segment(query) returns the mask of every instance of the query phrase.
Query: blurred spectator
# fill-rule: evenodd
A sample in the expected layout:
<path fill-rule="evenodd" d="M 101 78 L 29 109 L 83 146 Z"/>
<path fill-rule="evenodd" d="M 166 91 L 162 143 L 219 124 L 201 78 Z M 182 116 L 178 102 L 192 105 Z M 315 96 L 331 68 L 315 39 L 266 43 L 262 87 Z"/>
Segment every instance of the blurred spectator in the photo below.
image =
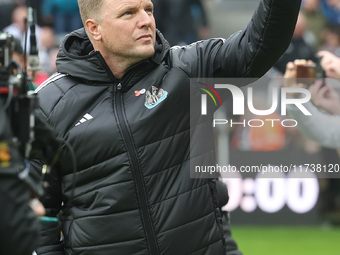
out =
<path fill-rule="evenodd" d="M 56 60 L 59 49 L 57 42 L 56 36 L 52 27 L 45 26 L 41 28 L 41 32 L 38 40 L 39 46 L 39 50 L 40 70 L 36 74 L 35 78 L 35 82 L 38 86 L 48 79 L 52 74 L 56 72 Z"/>
<path fill-rule="evenodd" d="M 154 0 L 154 15 L 157 23 L 157 27 L 169 42 L 171 46 L 178 45 L 186 45 L 201 39 L 206 39 L 209 35 L 209 31 L 207 18 L 205 10 L 201 0 Z"/>
<path fill-rule="evenodd" d="M 14 48 L 12 54 L 12 61 L 17 64 L 17 68 L 13 70 L 14 75 L 15 75 L 22 72 L 24 68 L 24 61 L 25 61 L 24 57 L 24 53 L 20 42 L 18 39 L 14 39 Z M 28 80 L 27 83 L 28 90 L 33 91 L 38 87 L 30 80 Z M 28 75 L 31 80 L 32 78 L 32 73 L 28 71 L 27 74 Z"/>
<path fill-rule="evenodd" d="M 46 57 L 45 62 L 40 62 L 40 64 L 41 70 L 40 70 L 33 74 L 31 70 L 27 70 L 27 74 L 32 81 L 28 81 L 27 83 L 28 87 L 29 90 L 33 91 L 38 87 L 36 86 L 42 84 L 45 80 L 49 78 L 50 75 L 56 71 L 55 60 L 56 62 L 56 56 L 59 49 L 57 48 L 53 48 L 49 50 L 49 56 Z M 15 39 L 14 40 L 14 48 L 12 56 L 12 59 L 18 66 L 17 70 L 14 70 L 15 74 L 20 71 L 24 69 L 24 53 L 21 45 L 19 40 Z M 45 72 L 45 68 L 47 65 L 50 71 L 49 73 Z M 40 56 L 40 51 L 39 54 Z"/>
<path fill-rule="evenodd" d="M 306 32 L 304 37 L 307 43 L 313 46 L 315 50 L 319 49 L 321 45 L 321 36 L 320 36 L 327 24 L 327 21 L 320 9 L 320 5 L 319 0 L 304 0 L 303 3 L 301 11 L 304 15 L 306 18 Z"/>
<path fill-rule="evenodd" d="M 339 10 L 340 10 L 340 0 L 328 0 L 328 4 L 334 8 L 334 9 Z"/>
<path fill-rule="evenodd" d="M 50 27 L 45 26 L 41 28 L 41 30 L 39 38 L 38 37 L 39 43 L 39 55 L 41 70 L 45 73 L 49 75 L 53 74 L 55 71 L 55 64 L 51 64 L 51 59 L 56 61 L 55 56 L 55 51 L 59 49 L 57 45 L 57 42 L 55 34 L 53 29 Z"/>
<path fill-rule="evenodd" d="M 12 15 L 12 23 L 8 26 L 4 28 L 4 32 L 7 32 L 12 35 L 20 41 L 23 48 L 24 50 L 25 48 L 25 19 L 27 19 L 28 13 L 27 7 L 24 5 L 20 5 L 14 8 Z M 29 38 L 30 36 L 30 32 L 28 28 L 27 41 L 27 49 L 29 52 L 30 46 Z M 39 36 L 40 31 L 38 26 L 36 26 L 36 35 Z"/>
<path fill-rule="evenodd" d="M 14 39 L 14 44 L 12 56 L 12 60 L 17 64 L 21 71 L 24 67 L 24 54 L 23 49 L 19 40 L 15 38 Z"/>
<path fill-rule="evenodd" d="M 340 149 L 340 105 L 339 96 L 336 91 L 327 85 L 321 88 L 321 84 L 318 83 L 311 86 L 309 90 L 317 101 L 319 102 L 318 105 L 324 105 L 328 110 L 327 106 L 332 105 L 338 105 L 333 108 L 335 115 L 328 114 L 319 110 L 322 108 L 317 109 L 316 105 L 309 102 L 304 105 L 308 111 L 313 115 L 310 116 L 306 116 L 298 109 L 290 104 L 287 108 L 289 115 L 295 119 L 298 123 L 298 128 L 300 132 L 310 139 L 316 142 L 320 145 L 324 147 L 335 149 Z"/>
<path fill-rule="evenodd" d="M 305 136 L 323 146 L 322 151 L 323 165 L 329 165 L 339 164 L 339 157 L 336 152 L 340 155 L 340 95 L 331 87 L 321 81 L 318 81 L 309 87 L 311 94 L 312 101 L 305 104 L 306 109 L 313 115 L 309 116 L 304 115 L 299 109 L 290 105 L 287 106 L 288 114 L 298 122 L 298 129 Z M 331 221 L 339 216 L 340 204 L 340 187 L 339 179 L 333 178 L 323 179 L 323 184 L 320 193 L 320 212 L 325 219 Z M 336 78 L 340 72 L 339 58 L 330 53 L 320 51 L 319 55 L 323 57 L 321 65 L 327 74 L 331 74 L 332 78 Z M 285 74 L 285 78 L 296 78 L 296 71 L 297 61 L 294 63 L 290 62 L 287 66 L 287 70 Z M 337 71 L 328 71 L 336 67 Z M 298 85 L 292 83 L 294 87 Z"/>
<path fill-rule="evenodd" d="M 0 0 L 0 30 L 4 29 L 5 27 L 10 25 L 12 21 L 11 20 L 12 16 L 11 18 L 12 13 L 15 8 L 16 7 L 20 5 L 24 5 L 26 4 L 26 0 Z"/>
<path fill-rule="evenodd" d="M 4 28 L 4 31 L 9 33 L 15 37 L 15 38 L 19 39 L 22 44 L 22 47 L 24 47 L 25 29 L 25 19 L 27 19 L 27 7 L 23 5 L 15 7 L 15 8 L 12 13 L 11 18 L 11 24 L 8 26 Z"/>
<path fill-rule="evenodd" d="M 56 60 L 56 50 L 58 49 L 56 37 L 52 28 L 46 26 L 42 28 L 36 25 L 36 29 L 38 48 L 39 54 L 40 66 L 41 70 L 35 73 L 32 77 L 33 81 L 38 85 L 45 81 L 51 74 L 55 72 L 55 63 L 51 62 Z M 12 35 L 15 39 L 15 46 L 16 50 L 13 57 L 20 66 L 22 70 L 23 67 L 23 62 L 24 54 L 23 50 L 25 46 L 25 24 L 24 22 L 27 17 L 27 7 L 24 5 L 20 5 L 14 8 L 12 15 L 12 24 L 6 27 L 4 31 Z M 30 32 L 28 29 L 27 42 L 27 53 L 30 49 L 30 42 L 29 38 Z M 20 50 L 17 44 L 18 40 L 21 43 Z M 32 73 L 28 71 L 28 74 L 32 74 Z"/>
<path fill-rule="evenodd" d="M 35 79 L 35 83 L 39 86 L 40 85 L 45 81 L 55 72 L 56 72 L 56 63 L 57 55 L 59 51 L 59 48 L 51 48 L 49 51 L 49 56 L 50 57 L 46 58 L 46 66 L 47 64 L 49 68 L 49 72 L 48 73 L 44 71 L 44 69 L 41 70 L 37 72 Z M 40 66 L 42 67 L 42 63 Z"/>
<path fill-rule="evenodd" d="M 77 0 L 44 0 L 43 2 L 42 15 L 44 20 L 46 24 L 50 25 L 54 28 L 55 32 L 59 38 L 70 32 L 83 26 L 79 13 L 78 5 Z"/>
<path fill-rule="evenodd" d="M 322 11 L 328 21 L 329 22 L 333 24 L 340 24 L 340 17 L 339 0 L 320 0 L 321 8 Z"/>
<path fill-rule="evenodd" d="M 295 60 L 296 59 L 305 59 L 312 60 L 314 63 L 316 60 L 316 53 L 314 49 L 311 45 L 307 43 L 304 37 L 306 31 L 307 21 L 305 16 L 303 13 L 299 13 L 298 19 L 292 40 L 288 48 L 278 61 L 274 66 L 274 68 L 284 75 L 287 63 Z"/>
<path fill-rule="evenodd" d="M 15 3 L 11 0 L 3 0 L 0 4 L 0 30 L 4 29 L 5 27 L 10 25 L 11 23 L 11 14 L 13 11 L 15 7 Z"/>
<path fill-rule="evenodd" d="M 322 37 L 323 43 L 321 47 L 320 46 L 320 50 L 323 50 L 328 51 L 333 53 L 337 56 L 340 57 L 340 25 L 338 24 L 328 24 L 324 31 L 323 30 Z"/>

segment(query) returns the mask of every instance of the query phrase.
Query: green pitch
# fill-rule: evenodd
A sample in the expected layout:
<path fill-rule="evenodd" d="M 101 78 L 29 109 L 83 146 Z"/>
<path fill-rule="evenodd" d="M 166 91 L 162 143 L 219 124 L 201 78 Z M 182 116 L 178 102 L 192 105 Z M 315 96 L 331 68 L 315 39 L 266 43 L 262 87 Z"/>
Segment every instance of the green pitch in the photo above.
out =
<path fill-rule="evenodd" d="M 233 236 L 237 242 L 240 250 L 242 251 L 244 255 L 340 255 L 340 228 L 312 227 L 299 226 L 283 227 L 269 227 L 253 226 L 249 227 L 241 226 L 231 226 Z"/>

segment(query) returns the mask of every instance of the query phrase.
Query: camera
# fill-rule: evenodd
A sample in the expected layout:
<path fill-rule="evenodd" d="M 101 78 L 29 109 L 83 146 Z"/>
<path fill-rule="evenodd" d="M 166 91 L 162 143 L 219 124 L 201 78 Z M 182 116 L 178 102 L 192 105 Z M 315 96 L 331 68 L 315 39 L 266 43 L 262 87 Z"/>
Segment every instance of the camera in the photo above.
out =
<path fill-rule="evenodd" d="M 311 64 L 297 65 L 297 78 L 305 78 L 310 79 L 317 78 L 317 65 L 314 63 Z"/>
<path fill-rule="evenodd" d="M 37 97 L 34 95 L 28 95 L 26 86 L 27 78 L 22 73 L 19 66 L 12 60 L 12 56 L 14 49 L 14 40 L 13 36 L 7 33 L 0 33 L 0 98 L 4 105 L 3 106 L 7 114 L 13 134 L 18 145 L 21 155 L 25 158 L 29 157 L 30 149 L 30 144 L 34 139 L 32 131 L 34 126 L 31 120 L 37 105 Z"/>
<path fill-rule="evenodd" d="M 8 34 L 9 33 L 0 33 L 0 81 L 5 81 L 9 79 L 9 75 L 11 74 L 11 70 L 10 69 L 12 61 L 12 54 L 13 48 L 12 44 L 13 40 L 13 36 Z"/>
<path fill-rule="evenodd" d="M 7 88 L 11 86 L 16 89 L 20 89 L 22 85 L 23 79 L 22 75 L 17 71 L 20 68 L 12 61 L 12 57 L 14 46 L 14 40 L 13 36 L 7 33 L 0 32 L 0 87 L 1 89 L 0 94 L 7 94 L 10 92 Z"/>
<path fill-rule="evenodd" d="M 34 194 L 42 195 L 41 178 L 30 173 L 27 161 L 35 154 L 46 155 L 46 162 L 50 163 L 55 153 L 59 148 L 59 143 L 56 142 L 52 129 L 36 115 L 36 110 L 38 106 L 38 98 L 36 94 L 28 92 L 27 84 L 32 81 L 26 74 L 26 70 L 21 70 L 20 66 L 12 60 L 12 55 L 14 51 L 15 43 L 13 36 L 7 33 L 0 32 L 0 106 L 6 114 L 6 120 L 2 119 L 0 121 L 8 121 L 12 135 L 11 143 L 18 149 L 21 159 L 26 162 L 26 168 L 22 171 L 18 173 L 19 178 L 24 180 L 31 188 Z"/>
<path fill-rule="evenodd" d="M 10 68 L 12 62 L 13 44 L 13 36 L 7 33 L 0 33 L 0 80 L 5 80 L 9 78 L 9 74 L 11 73 Z"/>
<path fill-rule="evenodd" d="M 311 85 L 318 79 L 324 80 L 325 76 L 325 73 L 321 66 L 320 61 L 321 63 L 321 58 L 318 58 L 316 62 L 307 63 L 303 64 L 297 64 L 296 69 L 296 79 L 297 83 L 301 83 L 306 85 L 307 87 Z"/>

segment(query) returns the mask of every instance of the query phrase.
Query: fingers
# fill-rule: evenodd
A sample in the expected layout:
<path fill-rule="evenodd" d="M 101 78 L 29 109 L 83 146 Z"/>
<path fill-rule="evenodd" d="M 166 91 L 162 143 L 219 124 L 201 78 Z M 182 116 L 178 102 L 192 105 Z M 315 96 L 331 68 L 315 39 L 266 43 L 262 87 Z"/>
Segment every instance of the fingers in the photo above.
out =
<path fill-rule="evenodd" d="M 295 68 L 295 64 L 292 62 L 288 62 L 286 66 L 286 69 L 291 70 L 293 70 Z"/>
<path fill-rule="evenodd" d="M 320 51 L 316 54 L 320 57 L 323 57 L 330 54 L 328 51 L 326 51 L 322 50 L 324 51 Z"/>
<path fill-rule="evenodd" d="M 286 70 L 284 76 L 284 78 L 295 78 L 296 76 L 296 67 L 293 62 L 288 62 L 286 66 Z"/>
<path fill-rule="evenodd" d="M 337 56 L 330 52 L 326 51 L 320 51 L 319 53 L 318 51 L 318 56 L 322 57 L 321 61 L 320 63 L 322 68 L 325 72 L 326 76 L 332 78 L 340 78 L 340 58 L 337 57 Z"/>
<path fill-rule="evenodd" d="M 295 86 L 298 88 L 306 88 L 306 85 L 302 83 L 299 83 Z"/>
<path fill-rule="evenodd" d="M 321 80 L 316 80 L 315 83 L 312 84 L 309 89 L 311 92 L 315 92 L 317 91 L 323 86 L 324 82 Z"/>
<path fill-rule="evenodd" d="M 31 201 L 29 205 L 30 205 L 30 206 L 37 216 L 44 216 L 45 214 L 45 209 L 44 207 L 38 199 L 34 199 L 32 200 Z"/>
<path fill-rule="evenodd" d="M 319 51 L 317 54 L 317 56 L 321 57 L 323 62 L 328 62 L 333 59 L 337 57 L 332 53 L 328 51 L 322 50 L 324 51 Z"/>
<path fill-rule="evenodd" d="M 310 86 L 309 91 L 311 92 L 312 98 L 319 98 L 323 96 L 328 90 L 329 92 L 330 87 L 326 85 L 324 85 L 324 81 L 320 80 L 317 80 L 315 83 Z"/>
<path fill-rule="evenodd" d="M 325 85 L 323 87 L 323 82 L 319 80 L 320 81 L 316 81 L 313 85 L 310 86 L 309 91 L 310 91 L 312 100 L 315 105 L 319 107 L 322 106 L 324 100 L 326 100 L 328 96 L 327 96 L 330 92 L 331 88 L 329 86 Z"/>
<path fill-rule="evenodd" d="M 306 78 L 312 78 L 316 77 L 316 73 L 315 64 L 313 61 L 304 59 L 297 59 L 293 61 L 295 62 L 288 62 L 286 66 L 286 70 L 285 73 L 283 77 L 285 78 L 283 84 L 284 87 L 289 87 L 306 88 L 306 84 L 302 84 L 301 82 L 305 82 L 301 79 Z M 308 81 L 304 81 L 308 83 L 310 82 Z"/>
<path fill-rule="evenodd" d="M 300 65 L 304 65 L 308 64 L 308 61 L 305 59 L 296 59 L 295 61 L 294 59 L 294 63 L 296 66 Z M 311 62 L 313 63 L 312 60 Z"/>

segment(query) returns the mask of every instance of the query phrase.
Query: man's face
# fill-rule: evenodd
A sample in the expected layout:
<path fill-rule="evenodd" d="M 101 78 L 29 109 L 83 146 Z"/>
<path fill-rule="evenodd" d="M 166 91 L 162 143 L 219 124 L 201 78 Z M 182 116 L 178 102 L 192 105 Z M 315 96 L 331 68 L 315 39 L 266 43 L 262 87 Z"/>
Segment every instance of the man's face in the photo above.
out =
<path fill-rule="evenodd" d="M 110 58 L 114 57 L 118 60 L 123 58 L 124 60 L 129 59 L 132 63 L 141 61 L 150 57 L 154 54 L 154 48 L 156 37 L 155 21 L 153 15 L 153 5 L 151 0 L 105 0 L 101 12 L 98 30 L 100 31 L 103 54 L 106 57 Z"/>

